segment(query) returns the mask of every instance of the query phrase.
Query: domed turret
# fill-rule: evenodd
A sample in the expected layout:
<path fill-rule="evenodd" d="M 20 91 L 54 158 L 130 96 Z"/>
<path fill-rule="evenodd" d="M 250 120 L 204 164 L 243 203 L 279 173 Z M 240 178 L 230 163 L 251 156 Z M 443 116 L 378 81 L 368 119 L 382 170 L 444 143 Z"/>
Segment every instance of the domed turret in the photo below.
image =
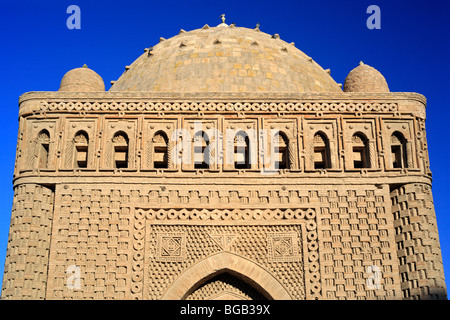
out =
<path fill-rule="evenodd" d="M 361 61 L 358 67 L 354 68 L 348 75 L 345 80 L 344 87 L 344 92 L 364 92 L 371 93 L 390 92 L 386 81 L 383 75 L 378 71 L 374 68 L 370 66 L 365 64 Z"/>
<path fill-rule="evenodd" d="M 105 87 L 103 79 L 94 71 L 90 69 L 85 65 L 80 68 L 76 68 L 69 71 L 63 76 L 60 86 L 59 91 L 74 92 L 92 92 L 105 91 Z"/>

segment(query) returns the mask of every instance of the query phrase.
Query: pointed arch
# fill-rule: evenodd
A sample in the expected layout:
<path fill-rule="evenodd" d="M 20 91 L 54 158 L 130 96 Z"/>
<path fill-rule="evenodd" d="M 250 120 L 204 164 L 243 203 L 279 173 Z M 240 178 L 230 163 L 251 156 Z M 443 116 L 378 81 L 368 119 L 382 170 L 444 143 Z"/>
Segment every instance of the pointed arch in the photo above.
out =
<path fill-rule="evenodd" d="M 369 154 L 369 143 L 368 139 L 364 134 L 360 132 L 355 132 L 352 137 L 352 152 L 353 168 L 357 169 L 366 168 L 370 168 L 371 166 Z"/>
<path fill-rule="evenodd" d="M 291 158 L 289 152 L 289 145 L 290 141 L 285 132 L 281 131 L 277 131 L 273 137 L 272 144 L 272 148 L 274 155 L 274 159 L 275 169 L 289 169 L 292 167 Z"/>
<path fill-rule="evenodd" d="M 251 285 L 269 299 L 282 300 L 291 300 L 292 298 L 280 282 L 271 274 L 263 268 L 254 262 L 248 259 L 233 253 L 227 252 L 220 252 L 198 262 L 185 271 L 179 278 L 174 281 L 162 296 L 162 300 L 176 300 L 185 299 L 189 294 L 203 283 L 221 272 L 227 272 L 239 277 Z"/>
<path fill-rule="evenodd" d="M 73 140 L 74 146 L 74 167 L 77 168 L 87 168 L 88 166 L 88 159 L 89 137 L 86 131 L 82 130 L 79 130 L 75 135 Z"/>
<path fill-rule="evenodd" d="M 169 160 L 168 162 L 169 154 L 169 140 L 166 133 L 163 131 L 159 131 L 154 134 L 152 141 L 153 145 L 153 168 L 158 169 L 169 169 Z"/>
<path fill-rule="evenodd" d="M 391 162 L 392 168 L 404 168 L 408 167 L 407 150 L 407 142 L 403 134 L 399 131 L 395 131 L 391 136 L 390 142 L 392 147 L 390 148 L 391 154 Z"/>
<path fill-rule="evenodd" d="M 128 164 L 129 148 L 129 141 L 128 136 L 125 132 L 121 131 L 118 131 L 114 136 L 112 140 L 114 157 L 113 155 L 114 163 L 114 167 L 117 168 L 128 168 L 129 162 Z"/>
<path fill-rule="evenodd" d="M 194 151 L 194 169 L 210 169 L 210 157 L 209 150 L 208 146 L 210 142 L 209 136 L 203 131 L 198 131 L 194 136 L 194 145 L 193 143 Z"/>
<path fill-rule="evenodd" d="M 49 133 L 45 128 L 38 133 L 37 138 L 37 167 L 41 169 L 43 169 L 48 168 L 49 164 L 49 159 L 50 139 L 50 135 Z"/>
<path fill-rule="evenodd" d="M 329 139 L 325 133 L 321 131 L 315 133 L 313 140 L 314 164 L 314 169 L 326 169 L 331 168 L 331 156 Z"/>
<path fill-rule="evenodd" d="M 250 142 L 248 134 L 244 131 L 240 130 L 242 131 L 237 132 L 234 138 L 234 165 L 235 169 L 251 169 L 250 156 Z"/>
<path fill-rule="evenodd" d="M 209 277 L 207 281 L 202 281 L 195 289 L 184 297 L 185 300 L 260 300 L 268 300 L 268 296 L 267 293 L 263 294 L 252 286 L 249 282 L 244 279 L 238 274 L 232 274 L 234 273 L 220 270 L 216 274 Z"/>

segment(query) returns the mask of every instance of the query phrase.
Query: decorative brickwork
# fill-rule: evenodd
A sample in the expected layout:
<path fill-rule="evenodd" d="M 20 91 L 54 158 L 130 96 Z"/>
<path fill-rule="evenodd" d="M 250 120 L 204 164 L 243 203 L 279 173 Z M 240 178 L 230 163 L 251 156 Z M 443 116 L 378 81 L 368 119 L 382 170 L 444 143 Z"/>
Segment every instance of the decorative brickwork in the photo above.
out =
<path fill-rule="evenodd" d="M 322 255 L 321 264 L 321 269 L 323 280 L 323 296 L 327 299 L 397 299 L 401 298 L 395 246 L 392 229 L 392 218 L 388 208 L 389 195 L 386 189 L 359 188 L 361 189 L 321 192 L 311 192 L 312 199 L 319 202 L 322 220 L 320 240 L 323 246 L 320 251 Z M 380 288 L 369 288 L 367 279 L 371 276 L 369 266 L 378 266 L 381 271 Z"/>
<path fill-rule="evenodd" d="M 431 177 L 425 126 L 426 98 L 419 94 L 390 92 L 383 76 L 375 69 L 362 65 L 348 77 L 344 92 L 325 70 L 293 45 L 261 32 L 224 24 L 183 33 L 144 51 L 107 93 L 100 76 L 90 69 L 78 68 L 65 75 L 58 92 L 28 92 L 19 98 L 19 128 L 14 176 L 14 198 L 2 293 L 2 299 L 383 299 L 446 299 L 446 291 L 439 242 L 431 192 Z"/>
<path fill-rule="evenodd" d="M 53 246 L 50 255 L 49 275 L 46 299 L 60 299 L 64 298 L 87 299 L 125 299 L 129 298 L 130 264 L 131 255 L 130 230 L 132 220 L 130 216 L 129 209 L 120 207 L 123 200 L 119 190 L 111 190 L 91 189 L 84 192 L 80 189 L 65 189 L 61 186 L 57 191 L 52 240 Z M 71 289 L 66 285 L 69 278 L 67 270 L 71 266 L 78 266 L 80 271 L 80 283 L 83 290 Z"/>
<path fill-rule="evenodd" d="M 422 184 L 406 184 L 391 191 L 392 205 L 392 210 L 394 217 L 395 238 L 396 240 L 399 263 L 399 270 L 401 278 L 401 283 L 402 295 L 404 299 L 446 299 L 446 287 L 443 275 L 443 268 L 439 242 L 437 224 L 435 215 L 431 189 L 428 185 Z"/>
<path fill-rule="evenodd" d="M 394 112 L 398 110 L 397 103 L 363 102 L 301 102 L 297 101 L 287 102 L 253 102 L 249 101 L 217 102 L 209 102 L 198 103 L 194 101 L 178 102 L 154 102 L 132 101 L 128 100 L 120 103 L 112 101 L 99 102 L 81 101 L 41 101 L 40 110 L 45 112 L 66 111 L 103 112 L 107 111 L 136 112 L 178 112 L 182 111 L 191 113 L 194 112 L 283 112 L 336 112 L 343 113 L 348 112 L 352 113 L 359 112 Z"/>
<path fill-rule="evenodd" d="M 26 184 L 15 187 L 12 213 L 10 233 L 6 258 L 5 271 L 3 279 L 2 298 L 39 299 L 44 299 L 46 296 L 46 288 L 47 284 L 52 222 L 53 216 L 54 194 L 52 190 L 46 187 L 34 184 Z"/>

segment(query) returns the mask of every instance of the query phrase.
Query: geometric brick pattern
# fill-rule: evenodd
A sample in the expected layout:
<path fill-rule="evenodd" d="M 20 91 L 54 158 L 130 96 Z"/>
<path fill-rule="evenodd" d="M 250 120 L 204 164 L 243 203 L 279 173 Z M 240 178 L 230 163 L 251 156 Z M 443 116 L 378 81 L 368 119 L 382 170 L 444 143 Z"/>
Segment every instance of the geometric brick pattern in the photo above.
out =
<path fill-rule="evenodd" d="M 57 195 L 54 219 L 53 234 L 54 249 L 50 253 L 49 276 L 47 290 L 47 299 L 54 299 L 70 298 L 79 299 L 127 299 L 130 266 L 129 264 L 130 254 L 129 232 L 130 224 L 129 210 L 121 208 L 122 197 L 119 190 L 107 190 L 93 189 L 83 193 L 80 189 L 65 191 L 63 187 Z M 80 268 L 81 286 L 84 290 L 71 290 L 67 285 L 67 271 L 69 267 L 74 265 Z"/>
<path fill-rule="evenodd" d="M 73 189 L 59 185 L 55 192 L 42 186 L 24 185 L 16 188 L 13 212 L 21 213 L 13 221 L 3 287 L 3 297 L 13 297 L 59 299 L 158 299 L 177 277 L 197 262 L 215 253 L 225 251 L 236 253 L 266 268 L 286 289 L 293 299 L 392 299 L 413 298 L 421 292 L 421 297 L 442 297 L 443 279 L 439 277 L 439 250 L 435 252 L 436 231 L 418 230 L 413 224 L 417 221 L 433 226 L 434 215 L 429 190 L 426 186 L 412 185 L 390 192 L 388 186 L 378 187 L 374 186 L 318 189 L 291 189 L 284 193 L 266 193 L 262 190 L 235 195 L 234 191 L 210 192 L 202 202 L 206 206 L 211 202 L 230 202 L 243 205 L 254 203 L 251 207 L 240 209 L 213 209 L 199 208 L 194 196 L 187 200 L 177 186 L 167 186 L 166 190 L 156 190 L 144 185 L 119 190 L 106 187 L 93 188 L 89 186 Z M 67 284 L 68 270 L 71 266 L 79 266 L 82 290 L 72 290 Z M 379 267 L 381 272 L 380 287 L 374 289 L 367 286 L 372 265 Z M 18 269 L 28 275 L 24 280 L 16 280 L 9 271 Z M 195 206 L 188 209 L 165 208 L 167 194 L 170 194 L 170 206 Z M 411 246 L 415 239 L 423 239 L 427 247 Z M 28 279 L 35 286 L 32 290 L 21 286 Z M 257 203 L 263 203 L 271 208 L 258 208 Z M 413 201 L 406 211 L 404 201 Z M 40 246 L 33 246 L 33 236 L 39 242 Z M 49 225 L 44 221 L 53 221 L 52 234 Z M 28 241 L 20 240 L 19 234 L 25 236 Z M 42 279 L 38 287 L 35 282 L 37 278 Z M 29 238 L 25 230 L 35 234 Z M 415 254 L 406 256 L 412 248 Z M 256 199 L 250 200 L 249 195 L 256 195 Z M 53 246 L 49 251 L 50 235 Z M 397 252 L 401 262 L 399 271 Z M 32 259 L 31 252 L 38 254 Z M 426 281 L 421 279 L 424 275 L 428 277 Z"/>
<path fill-rule="evenodd" d="M 69 111 L 74 109 L 82 111 L 117 111 L 134 113 L 143 111 L 176 112 L 182 110 L 186 112 L 234 112 L 238 111 L 245 112 L 259 112 L 263 111 L 274 112 L 334 112 L 338 111 L 342 113 L 367 112 L 381 111 L 388 112 L 393 112 L 398 111 L 398 107 L 397 103 L 363 102 L 331 102 L 298 101 L 294 100 L 287 102 L 275 102 L 268 104 L 255 103 L 251 101 L 245 101 L 222 103 L 211 101 L 201 103 L 193 102 L 173 102 L 163 103 L 148 101 L 134 101 L 126 100 L 122 102 L 94 102 L 86 101 L 80 102 L 76 101 L 64 102 L 48 100 L 50 101 L 43 101 L 40 105 L 40 110 L 49 113 L 57 111 L 65 110 Z"/>
<path fill-rule="evenodd" d="M 14 198 L 12 212 L 10 232 L 3 281 L 2 298 L 19 297 L 22 299 L 41 299 L 45 298 L 45 290 L 47 281 L 51 233 L 51 229 L 53 214 L 53 200 L 54 202 L 53 190 L 46 187 L 34 184 L 26 184 L 17 186 L 14 191 Z"/>
<path fill-rule="evenodd" d="M 403 298 L 412 300 L 421 299 L 446 299 L 446 287 L 443 275 L 443 268 L 436 219 L 430 185 L 420 184 L 414 184 L 406 184 L 396 189 L 391 192 L 392 204 L 392 210 L 394 218 L 395 238 L 398 249 L 399 269 L 401 280 L 401 287 Z"/>
<path fill-rule="evenodd" d="M 269 259 L 273 262 L 278 261 L 283 262 L 287 262 L 299 260 L 300 258 L 298 250 L 298 235 L 295 233 L 270 233 L 267 234 L 268 248 L 268 255 Z"/>
<path fill-rule="evenodd" d="M 158 233 L 157 236 L 156 259 L 160 261 L 183 261 L 186 257 L 186 234 L 183 232 L 179 232 L 177 233 Z"/>
<path fill-rule="evenodd" d="M 400 299 L 398 268 L 396 257 L 396 249 L 392 233 L 388 230 L 392 229 L 392 221 L 389 210 L 389 196 L 387 189 L 379 189 L 330 191 L 319 193 L 311 193 L 319 201 L 321 222 L 321 263 L 323 282 L 323 299 Z M 381 271 L 380 288 L 372 288 L 368 286 L 368 279 L 371 275 L 369 266 L 378 266 Z"/>
<path fill-rule="evenodd" d="M 19 128 L 16 163 L 14 170 L 14 198 L 2 293 L 2 299 L 67 299 L 256 298 L 260 294 L 277 298 L 309 299 L 441 299 L 447 295 L 431 191 L 431 176 L 425 127 L 426 98 L 417 93 L 369 92 L 370 74 L 355 77 L 352 86 L 359 93 L 343 92 L 326 71 L 318 67 L 314 60 L 280 39 L 254 30 L 222 26 L 216 29 L 205 27 L 191 35 L 221 35 L 203 39 L 197 44 L 185 40 L 192 34 L 184 32 L 147 50 L 108 92 L 103 92 L 102 79 L 85 68 L 70 73 L 58 92 L 29 92 L 19 98 Z M 199 132 L 209 137 L 207 159 L 214 161 L 211 165 L 180 162 L 199 155 L 189 144 Z M 249 132 L 245 158 L 252 159 L 245 167 L 235 165 L 237 144 L 226 133 Z M 266 148 L 274 142 L 263 133 L 279 130 L 284 144 L 277 154 Z M 267 162 L 276 159 L 283 167 L 272 171 Z M 77 82 L 90 85 L 77 92 Z M 176 83 L 187 90 L 170 91 Z M 145 74 L 154 80 L 147 83 L 141 81 Z M 313 138 L 319 135 L 323 138 L 320 146 Z M 152 69 L 164 64 L 170 69 Z M 391 136 L 400 137 L 394 145 Z M 84 141 L 74 139 L 81 134 Z"/>
<path fill-rule="evenodd" d="M 143 281 L 148 283 L 142 294 L 142 299 L 158 299 L 172 282 L 176 279 L 186 270 L 199 261 L 224 250 L 220 245 L 208 235 L 212 233 L 232 233 L 241 235 L 231 243 L 226 251 L 235 253 L 250 260 L 259 265 L 263 266 L 282 283 L 294 299 L 305 299 L 304 264 L 297 252 L 297 260 L 281 264 L 274 261 L 268 256 L 267 251 L 268 234 L 285 234 L 290 232 L 295 234 L 300 232 L 300 225 L 270 225 L 266 226 L 250 225 L 192 225 L 152 224 L 149 220 L 147 233 L 148 239 L 148 248 L 145 253 L 146 269 Z M 186 255 L 184 261 L 178 257 L 174 259 L 161 259 L 158 253 L 160 234 L 182 237 L 180 231 L 184 231 L 186 242 Z M 162 268 L 166 271 L 161 272 Z"/>

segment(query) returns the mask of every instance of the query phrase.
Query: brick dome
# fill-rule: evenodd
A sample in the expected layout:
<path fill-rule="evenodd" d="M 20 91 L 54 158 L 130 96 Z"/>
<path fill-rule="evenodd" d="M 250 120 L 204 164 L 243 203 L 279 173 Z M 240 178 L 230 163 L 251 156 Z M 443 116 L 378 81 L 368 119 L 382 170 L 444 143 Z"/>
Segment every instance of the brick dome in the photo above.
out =
<path fill-rule="evenodd" d="M 103 79 L 94 71 L 90 69 L 85 65 L 80 68 L 76 68 L 69 71 L 63 76 L 60 86 L 59 91 L 76 92 L 92 92 L 105 91 L 105 87 Z"/>
<path fill-rule="evenodd" d="M 372 67 L 361 62 L 360 62 L 359 66 L 353 69 L 348 75 L 345 80 L 344 87 L 344 92 L 366 92 L 375 93 L 386 92 L 390 92 L 386 81 L 383 75 L 379 71 Z"/>
<path fill-rule="evenodd" d="M 342 92 L 341 88 L 333 79 L 328 72 L 292 44 L 287 43 L 280 39 L 278 35 L 271 36 L 256 29 L 251 29 L 227 25 L 223 23 L 216 27 L 206 27 L 188 32 L 181 30 L 178 35 L 166 40 L 161 38 L 160 42 L 152 48 L 148 49 L 138 58 L 133 62 L 112 86 L 110 91 L 186 92 L 265 92 L 288 93 L 315 92 Z"/>

